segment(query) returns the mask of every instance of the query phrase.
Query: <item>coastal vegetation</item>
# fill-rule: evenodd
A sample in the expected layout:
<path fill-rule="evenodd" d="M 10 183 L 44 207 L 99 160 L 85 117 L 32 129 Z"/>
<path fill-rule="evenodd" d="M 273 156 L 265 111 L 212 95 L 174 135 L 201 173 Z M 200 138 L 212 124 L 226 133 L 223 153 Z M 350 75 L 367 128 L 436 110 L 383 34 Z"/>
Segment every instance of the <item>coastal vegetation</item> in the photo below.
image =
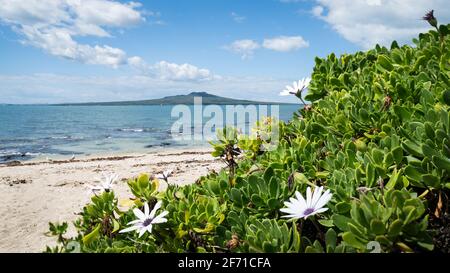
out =
<path fill-rule="evenodd" d="M 379 46 L 365 52 L 339 56 L 332 54 L 325 58 L 317 58 L 306 100 L 312 103 L 298 111 L 289 123 L 264 118 L 255 127 L 255 134 L 260 135 L 269 134 L 275 124 L 279 126 L 280 141 L 275 150 L 267 151 L 259 149 L 266 144 L 264 138 L 247 139 L 232 128 L 223 128 L 217 142 L 212 143 L 214 150 L 213 155 L 222 158 L 227 164 L 227 168 L 217 173 L 213 172 L 190 185 L 182 187 L 170 184 L 170 171 L 161 176 L 143 174 L 127 181 L 134 198 L 125 200 L 114 193 L 109 177 L 106 189 L 93 193 L 92 202 L 84 208 L 79 219 L 74 223 L 78 234 L 72 238 L 66 237 L 67 223 L 50 225 L 50 234 L 57 237 L 58 247 L 47 247 L 47 252 L 243 252 L 341 253 L 346 252 L 450 252 L 449 208 L 450 178 L 450 25 L 438 25 L 431 11 L 425 18 L 435 29 L 419 35 L 414 41 L 414 46 L 393 44 L 388 48 Z M 306 80 L 292 88 L 299 98 L 306 90 Z M 167 190 L 159 191 L 161 182 L 167 184 Z"/>

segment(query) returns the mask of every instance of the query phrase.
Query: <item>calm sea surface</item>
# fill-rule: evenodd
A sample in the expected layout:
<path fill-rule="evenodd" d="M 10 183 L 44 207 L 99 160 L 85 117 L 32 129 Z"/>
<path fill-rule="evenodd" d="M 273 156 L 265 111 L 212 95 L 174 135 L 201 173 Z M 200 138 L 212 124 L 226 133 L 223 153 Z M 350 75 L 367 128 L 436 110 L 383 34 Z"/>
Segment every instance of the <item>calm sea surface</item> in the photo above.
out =
<path fill-rule="evenodd" d="M 0 105 L 0 163 L 17 160 L 27 160 L 39 157 L 64 158 L 70 158 L 73 154 L 78 155 L 106 154 L 113 152 L 138 152 L 167 147 L 173 147 L 204 146 L 209 145 L 206 141 L 200 142 L 183 142 L 175 141 L 171 133 L 171 129 L 178 116 L 171 117 L 173 106 L 53 106 L 35 105 L 31 106 L 5 105 Z M 287 121 L 291 119 L 294 112 L 298 110 L 300 106 L 296 105 L 282 105 L 279 112 L 281 120 Z M 207 122 L 210 118 L 203 118 L 203 122 Z"/>

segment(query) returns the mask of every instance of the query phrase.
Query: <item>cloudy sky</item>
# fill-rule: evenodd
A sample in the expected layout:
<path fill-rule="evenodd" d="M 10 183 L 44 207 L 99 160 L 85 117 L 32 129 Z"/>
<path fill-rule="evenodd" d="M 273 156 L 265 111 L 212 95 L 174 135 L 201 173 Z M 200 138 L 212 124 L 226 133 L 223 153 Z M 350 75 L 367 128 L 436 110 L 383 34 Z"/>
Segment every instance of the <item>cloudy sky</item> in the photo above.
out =
<path fill-rule="evenodd" d="M 0 0 L 0 103 L 43 103 L 111 101 L 146 99 L 195 91 L 205 91 L 219 95 L 245 99 L 286 101 L 293 98 L 278 97 L 285 85 L 311 74 L 315 56 L 323 57 L 332 52 L 339 54 L 368 49 L 378 43 L 388 45 L 395 39 L 402 43 L 407 43 L 420 32 L 429 30 L 428 24 L 419 19 L 432 8 L 441 23 L 450 23 L 450 6 L 448 0 L 216 0 L 136 0 L 132 2 L 107 0 Z"/>

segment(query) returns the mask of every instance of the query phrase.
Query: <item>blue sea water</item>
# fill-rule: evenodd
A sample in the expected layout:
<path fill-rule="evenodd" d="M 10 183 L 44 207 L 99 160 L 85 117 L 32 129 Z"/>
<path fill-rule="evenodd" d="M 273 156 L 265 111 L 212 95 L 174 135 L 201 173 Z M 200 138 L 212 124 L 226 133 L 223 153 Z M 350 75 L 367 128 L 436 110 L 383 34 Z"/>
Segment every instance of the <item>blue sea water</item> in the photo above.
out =
<path fill-rule="evenodd" d="M 0 105 L 0 163 L 17 160 L 22 161 L 44 156 L 61 157 L 70 157 L 74 154 L 81 155 L 103 154 L 113 152 L 140 152 L 163 147 L 183 147 L 209 145 L 206 140 L 200 143 L 175 141 L 171 133 L 172 124 L 179 119 L 170 115 L 174 106 L 58 106 L 36 105 Z M 296 105 L 280 105 L 279 118 L 285 121 L 291 120 L 294 112 L 298 110 L 300 106 Z M 209 121 L 205 117 L 204 122 Z"/>

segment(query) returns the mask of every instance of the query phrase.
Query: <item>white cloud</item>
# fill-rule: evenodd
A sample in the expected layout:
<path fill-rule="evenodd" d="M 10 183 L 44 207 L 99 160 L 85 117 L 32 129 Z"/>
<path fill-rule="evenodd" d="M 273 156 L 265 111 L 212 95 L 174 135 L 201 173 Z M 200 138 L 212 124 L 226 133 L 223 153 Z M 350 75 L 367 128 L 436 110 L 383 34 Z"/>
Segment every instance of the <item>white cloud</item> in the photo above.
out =
<path fill-rule="evenodd" d="M 427 31 L 429 27 L 427 23 L 421 20 L 424 14 L 431 9 L 435 9 L 435 14 L 441 23 L 448 23 L 450 20 L 450 6 L 448 0 L 403 0 L 399 1 L 385 0 L 316 0 L 318 5 L 313 8 L 312 13 L 332 26 L 332 28 L 349 41 L 358 45 L 364 48 L 370 48 L 379 43 L 383 45 L 388 45 L 394 40 L 404 43 L 410 43 L 410 40 L 421 32 Z"/>
<path fill-rule="evenodd" d="M 180 65 L 168 63 L 163 61 L 152 66 L 149 65 L 139 56 L 129 57 L 124 50 L 106 45 L 92 45 L 80 43 L 75 38 L 84 36 L 105 37 L 112 37 L 111 30 L 115 28 L 123 29 L 140 23 L 146 20 L 145 16 L 160 17 L 160 13 L 140 10 L 142 4 L 135 2 L 126 3 L 110 0 L 29 0 L 25 1 L 5 0 L 0 0 L 0 21 L 11 26 L 22 38 L 21 43 L 39 48 L 52 55 L 63 58 L 81 62 L 86 64 L 101 65 L 117 68 L 123 65 L 128 65 L 145 74 L 151 74 L 157 77 L 172 80 L 204 80 L 212 77 L 212 73 L 205 69 L 201 69 L 189 64 Z M 154 24 L 163 24 L 162 20 L 158 19 Z"/>
<path fill-rule="evenodd" d="M 302 36 L 281 36 L 273 38 L 266 39 L 260 44 L 256 41 L 249 39 L 238 40 L 229 45 L 223 47 L 232 52 L 239 54 L 243 60 L 253 57 L 255 51 L 261 48 L 281 52 L 288 52 L 297 50 L 301 48 L 309 47 L 309 42 L 305 41 Z"/>
<path fill-rule="evenodd" d="M 151 67 L 151 71 L 158 76 L 161 80 L 172 80 L 176 81 L 183 80 L 211 80 L 214 76 L 210 71 L 206 69 L 202 69 L 192 65 L 188 64 L 183 64 L 181 65 L 164 61 L 161 61 Z"/>
<path fill-rule="evenodd" d="M 135 56 L 133 57 L 128 58 L 127 63 L 133 68 L 140 72 L 145 74 L 146 73 L 149 71 L 149 66 L 146 61 L 141 58 L 142 57 Z"/>
<path fill-rule="evenodd" d="M 297 50 L 301 48 L 309 47 L 309 42 L 305 41 L 302 36 L 280 36 L 278 37 L 264 40 L 263 45 L 264 48 L 276 51 L 283 52 L 287 52 Z"/>
<path fill-rule="evenodd" d="M 136 24 L 145 20 L 141 13 L 137 8 L 141 7 L 141 3 L 131 2 L 124 4 L 116 1 L 94 0 L 66 0 L 70 10 L 76 14 L 76 20 L 88 24 L 99 26 L 122 27 Z"/>
<path fill-rule="evenodd" d="M 230 45 L 224 47 L 224 48 L 233 52 L 241 55 L 242 59 L 247 59 L 252 57 L 254 53 L 254 51 L 260 48 L 259 44 L 253 40 L 249 39 L 245 39 L 243 40 L 239 40 L 235 41 Z"/>
<path fill-rule="evenodd" d="M 313 15 L 317 17 L 321 17 L 324 11 L 324 8 L 321 6 L 315 6 L 311 11 Z"/>
<path fill-rule="evenodd" d="M 128 27 L 139 23 L 145 20 L 138 9 L 140 5 L 134 2 L 126 3 L 104 0 L 30 0 L 24 1 L 0 0 L 0 20 L 12 26 L 15 31 L 23 36 L 22 43 L 42 49 L 48 53 L 56 56 L 91 64 L 106 65 L 114 68 L 127 63 L 127 56 L 123 50 L 105 45 L 96 45 L 80 44 L 74 38 L 78 36 L 88 36 L 107 37 L 111 36 L 107 29 L 117 27 Z"/>
<path fill-rule="evenodd" d="M 232 19 L 237 23 L 243 23 L 246 19 L 246 17 L 244 16 L 242 16 L 234 12 L 232 12 L 231 15 Z"/>

